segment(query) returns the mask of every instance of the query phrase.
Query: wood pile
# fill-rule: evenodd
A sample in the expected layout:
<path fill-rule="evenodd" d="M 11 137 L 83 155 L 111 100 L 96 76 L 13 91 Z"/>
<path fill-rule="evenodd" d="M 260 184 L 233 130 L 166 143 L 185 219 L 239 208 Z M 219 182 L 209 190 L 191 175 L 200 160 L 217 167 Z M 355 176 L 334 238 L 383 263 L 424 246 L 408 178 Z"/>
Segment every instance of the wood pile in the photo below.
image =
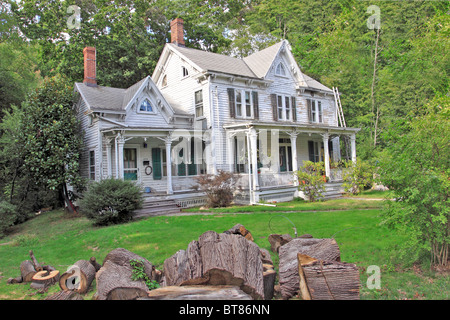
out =
<path fill-rule="evenodd" d="M 341 262 L 339 247 L 334 239 L 319 239 L 307 234 L 294 239 L 289 235 L 271 234 L 268 239 L 272 253 L 278 254 L 279 262 L 278 275 L 275 269 L 270 252 L 254 243 L 253 235 L 240 223 L 221 233 L 207 231 L 189 243 L 186 249 L 180 250 L 164 261 L 164 272 L 158 271 L 150 261 L 124 248 L 117 248 L 108 253 L 100 265 L 93 256 L 88 260 L 78 260 L 63 273 L 48 265 L 41 265 L 30 250 L 30 260 L 23 261 L 20 266 L 20 277 L 8 279 L 8 283 L 30 283 L 31 287 L 44 293 L 49 287 L 58 283 L 61 290 L 45 299 L 49 300 L 82 300 L 84 295 L 91 289 L 94 281 L 96 282 L 95 300 L 236 300 L 263 299 L 270 300 L 276 298 L 289 299 L 298 295 L 304 300 L 352 300 L 359 299 L 359 273 L 357 267 L 353 264 Z M 149 280 L 159 283 L 160 288 L 151 290 L 146 286 Z M 136 270 L 136 262 L 139 262 L 140 270 Z"/>
<path fill-rule="evenodd" d="M 322 239 L 312 238 L 308 236 L 293 239 L 278 248 L 279 256 L 279 280 L 281 295 L 283 299 L 289 299 L 298 294 L 305 300 L 350 300 L 359 299 L 359 273 L 357 268 L 354 264 L 344 263 L 340 262 L 340 251 L 339 247 L 334 239 Z"/>

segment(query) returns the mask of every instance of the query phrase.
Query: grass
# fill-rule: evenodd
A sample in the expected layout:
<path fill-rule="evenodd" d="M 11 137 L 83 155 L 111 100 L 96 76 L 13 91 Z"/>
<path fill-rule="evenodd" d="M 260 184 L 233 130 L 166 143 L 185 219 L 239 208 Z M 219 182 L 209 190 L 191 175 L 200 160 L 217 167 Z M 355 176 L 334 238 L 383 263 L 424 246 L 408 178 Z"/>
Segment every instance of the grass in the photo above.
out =
<path fill-rule="evenodd" d="M 319 238 L 334 236 L 340 247 L 342 261 L 356 264 L 360 270 L 362 299 L 448 299 L 450 283 L 448 277 L 418 269 L 400 270 L 389 258 L 395 254 L 395 246 L 403 241 L 402 237 L 379 224 L 380 201 L 363 201 L 344 199 L 313 204 L 297 201 L 279 204 L 277 211 L 270 211 L 270 207 L 262 206 L 229 208 L 227 214 L 221 213 L 216 209 L 214 214 L 202 215 L 193 213 L 183 216 L 151 217 L 126 224 L 104 227 L 94 227 L 86 218 L 70 216 L 59 210 L 47 212 L 11 229 L 9 235 L 0 240 L 0 299 L 17 300 L 43 299 L 48 295 L 60 290 L 58 285 L 52 286 L 48 293 L 40 294 L 30 288 L 29 284 L 5 284 L 8 278 L 20 275 L 19 265 L 22 261 L 29 259 L 28 251 L 32 249 L 40 263 L 52 265 L 62 272 L 79 259 L 88 259 L 93 255 L 101 263 L 108 252 L 119 247 L 125 248 L 146 258 L 162 270 L 163 261 L 181 249 L 186 249 L 189 242 L 198 239 L 199 235 L 208 230 L 219 232 L 226 230 L 238 223 L 243 224 L 252 234 L 257 245 L 270 250 L 270 245 L 266 237 L 273 233 L 289 233 L 294 237 L 294 224 L 299 235 L 307 233 Z M 381 269 L 381 290 L 368 290 L 366 284 L 368 276 L 365 271 L 369 265 L 378 265 Z M 94 286 L 84 299 L 91 299 L 95 291 L 95 280 Z M 276 269 L 278 262 L 277 254 L 272 254 Z"/>

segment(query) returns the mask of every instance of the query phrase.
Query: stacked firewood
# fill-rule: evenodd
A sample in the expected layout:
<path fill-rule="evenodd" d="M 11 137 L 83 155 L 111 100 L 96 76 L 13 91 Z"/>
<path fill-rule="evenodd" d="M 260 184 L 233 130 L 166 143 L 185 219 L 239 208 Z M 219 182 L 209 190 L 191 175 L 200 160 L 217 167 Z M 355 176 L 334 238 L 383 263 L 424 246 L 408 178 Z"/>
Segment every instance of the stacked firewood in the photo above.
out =
<path fill-rule="evenodd" d="M 20 266 L 21 274 L 18 278 L 9 278 L 8 283 L 30 282 L 32 287 L 44 293 L 51 285 L 58 283 L 61 291 L 46 298 L 50 300 L 82 300 L 84 295 L 91 289 L 94 279 L 96 283 L 95 300 L 158 300 L 171 299 L 208 300 L 223 299 L 228 300 L 273 299 L 280 295 L 284 299 L 289 299 L 297 295 L 305 300 L 340 299 L 359 299 L 359 274 L 355 265 L 340 262 L 340 251 L 335 239 L 318 239 L 306 234 L 295 239 L 288 235 L 271 234 L 268 238 L 272 251 L 279 256 L 279 269 L 277 274 L 269 251 L 258 246 L 254 241 L 253 235 L 242 224 L 238 224 L 220 233 L 208 231 L 189 243 L 186 249 L 180 250 L 164 261 L 163 271 L 158 271 L 150 261 L 124 248 L 117 248 L 107 254 L 101 266 L 93 256 L 88 260 L 78 260 L 62 274 L 51 266 L 39 264 L 32 251 L 30 251 L 30 260 L 23 261 Z M 160 288 L 150 290 L 149 282 L 157 283 Z M 136 272 L 136 261 L 140 262 L 140 270 Z"/>

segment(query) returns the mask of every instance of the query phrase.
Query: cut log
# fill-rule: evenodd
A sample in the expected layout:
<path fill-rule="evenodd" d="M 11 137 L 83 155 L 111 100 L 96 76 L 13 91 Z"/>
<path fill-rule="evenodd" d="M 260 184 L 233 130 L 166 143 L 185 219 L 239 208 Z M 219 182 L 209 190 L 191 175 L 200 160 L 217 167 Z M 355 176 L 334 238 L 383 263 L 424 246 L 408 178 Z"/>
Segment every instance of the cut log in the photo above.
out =
<path fill-rule="evenodd" d="M 59 282 L 60 288 L 64 291 L 75 291 L 81 294 L 86 293 L 95 277 L 96 272 L 94 266 L 87 260 L 79 260 L 60 276 Z"/>
<path fill-rule="evenodd" d="M 263 269 L 260 249 L 255 243 L 246 239 L 240 235 L 223 233 L 219 234 L 213 231 L 207 231 L 199 237 L 199 241 L 192 241 L 188 246 L 187 250 L 181 250 L 169 258 L 165 260 L 164 265 L 165 283 L 167 286 L 180 285 L 227 285 L 238 286 L 246 293 L 251 295 L 253 299 L 264 299 Z"/>
<path fill-rule="evenodd" d="M 152 278 L 152 274 L 153 268 L 152 263 L 146 259 L 126 249 L 122 248 L 117 248 L 108 253 L 103 262 L 103 267 L 108 260 L 120 266 L 124 266 L 128 267 L 132 269 L 130 262 L 132 260 L 139 260 L 143 262 L 144 267 L 144 271 L 149 278 Z"/>
<path fill-rule="evenodd" d="M 269 264 L 273 265 L 273 262 L 270 254 L 268 250 L 263 248 L 260 248 L 261 255 L 261 259 L 263 264 Z"/>
<path fill-rule="evenodd" d="M 223 232 L 223 233 L 228 234 L 237 234 L 242 236 L 248 240 L 250 241 L 254 241 L 254 239 L 251 233 L 241 224 L 237 224 L 231 228 L 230 229 Z"/>
<path fill-rule="evenodd" d="M 359 290 L 360 284 L 358 268 L 353 264 L 334 261 L 319 260 L 303 254 L 298 254 L 298 259 L 300 279 L 300 290 L 302 298 L 306 300 L 359 300 Z"/>
<path fill-rule="evenodd" d="M 62 290 L 50 296 L 44 299 L 46 300 L 84 300 L 82 296 L 77 292 L 73 291 L 64 291 Z"/>
<path fill-rule="evenodd" d="M 31 250 L 30 249 L 29 253 L 31 260 L 32 263 L 34 268 L 36 271 L 37 272 L 41 271 L 43 270 L 41 265 L 38 262 L 34 255 L 33 251 Z"/>
<path fill-rule="evenodd" d="M 236 286 L 170 286 L 152 290 L 149 292 L 148 297 L 142 298 L 142 300 L 251 300 L 251 297 Z"/>
<path fill-rule="evenodd" d="M 89 261 L 90 261 L 90 263 L 94 266 L 96 273 L 101 267 L 101 265 L 97 262 L 95 257 L 91 257 Z"/>
<path fill-rule="evenodd" d="M 333 260 L 339 261 L 340 257 L 340 251 L 335 239 L 298 238 L 297 238 L 280 247 L 279 254 L 279 280 L 280 288 L 283 299 L 289 299 L 298 293 L 300 280 L 298 270 L 297 253 L 305 254 L 317 259 L 334 261 Z"/>
<path fill-rule="evenodd" d="M 119 265 L 114 263 L 110 260 L 107 260 L 96 274 L 97 292 L 94 299 L 99 300 L 134 300 L 143 297 L 147 297 L 149 291 L 147 285 L 142 281 L 136 281 L 132 280 L 132 271 L 131 267 L 124 265 Z"/>
<path fill-rule="evenodd" d="M 264 269 L 263 275 L 264 291 L 264 299 L 266 300 L 270 300 L 273 298 L 274 294 L 274 288 L 276 276 L 276 272 L 273 268 L 273 265 L 267 264 L 264 265 Z"/>
<path fill-rule="evenodd" d="M 15 278 L 10 278 L 7 280 L 7 284 L 13 284 L 22 283 L 23 281 L 22 276 L 19 276 Z"/>
<path fill-rule="evenodd" d="M 44 270 L 36 273 L 32 278 L 31 288 L 36 289 L 40 291 L 45 291 L 49 287 L 54 284 L 58 282 L 59 278 L 59 274 L 60 275 L 58 270 L 50 271 L 51 272 Z"/>
<path fill-rule="evenodd" d="M 23 280 L 23 282 L 30 282 L 32 281 L 32 277 L 36 274 L 36 271 L 31 261 L 30 260 L 26 260 L 21 263 L 20 268 L 21 272 L 21 276 Z"/>
<path fill-rule="evenodd" d="M 292 237 L 288 234 L 281 235 L 277 234 L 271 234 L 270 236 L 269 234 L 268 240 L 271 245 L 271 251 L 275 253 L 278 253 L 279 251 L 279 247 L 291 241 L 292 239 Z"/>

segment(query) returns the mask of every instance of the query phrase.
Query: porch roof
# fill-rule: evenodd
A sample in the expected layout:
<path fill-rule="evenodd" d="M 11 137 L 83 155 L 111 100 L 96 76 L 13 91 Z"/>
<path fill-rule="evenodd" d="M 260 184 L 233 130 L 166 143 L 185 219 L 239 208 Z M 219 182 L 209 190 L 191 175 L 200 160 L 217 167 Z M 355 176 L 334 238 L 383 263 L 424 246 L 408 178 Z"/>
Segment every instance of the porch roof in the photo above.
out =
<path fill-rule="evenodd" d="M 233 130 L 237 130 L 248 129 L 249 127 L 253 127 L 263 129 L 295 130 L 300 133 L 319 133 L 342 134 L 352 134 L 356 133 L 362 129 L 360 128 L 331 126 L 315 124 L 296 123 L 292 122 L 283 123 L 277 122 L 278 123 L 271 122 L 250 121 L 246 122 L 225 124 L 223 129 L 232 131 Z"/>

